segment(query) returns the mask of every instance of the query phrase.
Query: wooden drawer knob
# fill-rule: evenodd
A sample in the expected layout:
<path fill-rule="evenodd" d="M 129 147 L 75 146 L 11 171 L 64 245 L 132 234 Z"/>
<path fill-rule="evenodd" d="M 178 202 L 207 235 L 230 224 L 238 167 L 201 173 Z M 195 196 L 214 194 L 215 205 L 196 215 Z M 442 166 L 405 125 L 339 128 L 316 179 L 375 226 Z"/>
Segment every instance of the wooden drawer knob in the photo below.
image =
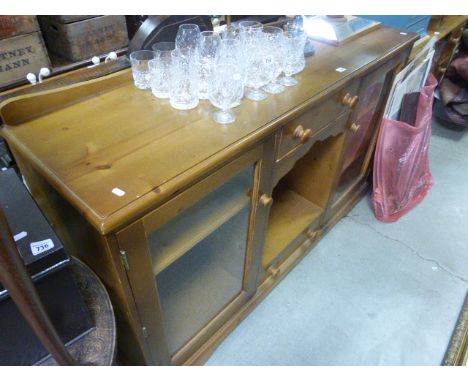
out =
<path fill-rule="evenodd" d="M 280 274 L 280 270 L 278 268 L 271 266 L 267 268 L 268 275 L 269 273 L 272 277 L 276 278 Z"/>
<path fill-rule="evenodd" d="M 359 124 L 353 123 L 352 123 L 350 127 L 350 130 L 355 133 L 356 132 L 360 129 L 361 126 Z"/>
<path fill-rule="evenodd" d="M 304 129 L 302 125 L 300 125 L 296 127 L 293 134 L 295 138 L 300 139 L 301 142 L 305 142 L 310 138 L 312 134 L 312 130 L 310 129 Z"/>
<path fill-rule="evenodd" d="M 273 198 L 272 197 L 267 195 L 268 194 L 262 194 L 259 200 L 260 204 L 266 207 L 270 206 L 273 202 Z"/>
<path fill-rule="evenodd" d="M 350 93 L 346 93 L 342 100 L 342 104 L 351 107 L 349 108 L 354 108 L 356 105 L 358 101 L 359 96 L 351 96 L 351 94 Z"/>

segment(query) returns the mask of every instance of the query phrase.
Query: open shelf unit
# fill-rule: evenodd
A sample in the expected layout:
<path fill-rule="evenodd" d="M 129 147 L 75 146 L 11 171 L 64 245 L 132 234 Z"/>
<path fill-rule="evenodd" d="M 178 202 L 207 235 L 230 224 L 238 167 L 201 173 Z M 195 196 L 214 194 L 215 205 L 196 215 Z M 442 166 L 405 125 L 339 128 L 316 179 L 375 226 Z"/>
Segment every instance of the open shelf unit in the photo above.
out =
<path fill-rule="evenodd" d="M 272 208 L 268 225 L 268 237 L 266 241 L 262 260 L 262 264 L 264 268 L 271 264 L 278 254 L 290 244 L 292 238 L 299 236 L 309 225 L 320 217 L 323 212 L 323 208 L 321 208 L 290 189 L 278 189 L 274 194 L 274 208 Z"/>
<path fill-rule="evenodd" d="M 340 154 L 344 140 L 344 134 L 342 133 L 336 136 L 332 136 L 322 141 L 316 142 L 304 156 L 297 161 L 289 172 L 278 182 L 273 191 L 273 203 L 270 213 L 262 261 L 262 265 L 265 269 L 281 256 L 291 242 L 309 228 L 314 228 L 319 225 L 321 218 L 328 203 L 336 173 Z"/>

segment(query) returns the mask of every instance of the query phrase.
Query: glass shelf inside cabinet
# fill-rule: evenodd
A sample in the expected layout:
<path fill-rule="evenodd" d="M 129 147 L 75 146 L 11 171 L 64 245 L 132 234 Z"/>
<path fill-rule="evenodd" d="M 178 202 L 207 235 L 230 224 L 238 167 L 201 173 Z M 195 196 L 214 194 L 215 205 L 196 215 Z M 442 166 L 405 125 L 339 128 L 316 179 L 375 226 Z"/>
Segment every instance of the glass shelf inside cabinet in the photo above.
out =
<path fill-rule="evenodd" d="M 248 205 L 250 201 L 250 193 L 252 182 L 252 169 L 238 175 L 220 187 L 214 192 L 210 194 L 195 205 L 168 223 L 152 234 L 149 238 L 150 247 L 153 260 L 153 270 L 156 275 L 160 273 L 191 248 L 210 234 L 221 225 L 227 221 Z"/>
<path fill-rule="evenodd" d="M 366 19 L 354 16 L 343 15 L 341 16 L 304 16 L 303 21 L 303 26 L 304 30 L 309 36 L 312 39 L 335 45 L 340 45 L 345 42 L 366 33 L 379 27 L 380 22 Z"/>
<path fill-rule="evenodd" d="M 238 295 L 242 292 L 250 210 L 250 204 L 253 181 L 253 167 L 250 167 L 225 183 L 171 221 L 153 232 L 148 238 L 153 262 L 153 266 L 163 314 L 165 331 L 170 353 L 174 354 Z"/>

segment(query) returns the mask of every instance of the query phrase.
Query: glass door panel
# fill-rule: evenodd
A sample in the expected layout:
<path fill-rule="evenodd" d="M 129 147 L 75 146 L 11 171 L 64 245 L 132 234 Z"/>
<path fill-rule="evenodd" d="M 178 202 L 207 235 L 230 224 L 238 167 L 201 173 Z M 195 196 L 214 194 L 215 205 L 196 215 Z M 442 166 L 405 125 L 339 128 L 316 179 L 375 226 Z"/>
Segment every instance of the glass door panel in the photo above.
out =
<path fill-rule="evenodd" d="M 152 257 L 153 268 L 159 293 L 166 335 L 170 354 L 174 354 L 178 350 L 235 298 L 243 289 L 243 281 L 248 231 L 254 169 L 253 165 L 237 175 L 171 221 L 150 234 L 148 239 Z"/>
<path fill-rule="evenodd" d="M 339 200 L 341 196 L 345 194 L 362 176 L 362 166 L 366 156 L 368 148 L 375 130 L 374 126 L 376 118 L 376 114 L 380 109 L 382 101 L 382 96 L 388 72 L 384 72 L 377 77 L 370 75 L 373 81 L 364 81 L 363 89 L 361 89 L 359 101 L 352 122 L 360 126 L 357 131 L 350 133 L 346 144 L 341 172 L 334 197 L 334 201 Z"/>

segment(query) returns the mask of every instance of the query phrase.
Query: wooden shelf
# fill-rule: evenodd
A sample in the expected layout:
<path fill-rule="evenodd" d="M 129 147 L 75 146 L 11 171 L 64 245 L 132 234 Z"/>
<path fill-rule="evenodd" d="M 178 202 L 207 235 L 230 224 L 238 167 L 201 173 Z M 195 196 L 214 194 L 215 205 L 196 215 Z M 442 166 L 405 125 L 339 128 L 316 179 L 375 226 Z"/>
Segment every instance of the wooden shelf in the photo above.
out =
<path fill-rule="evenodd" d="M 151 250 L 154 274 L 157 275 L 186 253 L 197 244 L 238 213 L 249 205 L 250 201 L 249 191 L 252 183 L 252 172 L 248 171 L 241 174 L 225 184 L 170 222 L 166 224 L 150 235 L 148 239 Z"/>
<path fill-rule="evenodd" d="M 242 286 L 247 238 L 247 227 L 249 216 L 249 211 L 244 209 L 223 225 L 214 233 L 191 249 L 188 253 L 156 277 L 165 325 L 164 324 L 170 354 L 172 355 L 202 328 L 241 292 Z"/>
<path fill-rule="evenodd" d="M 439 18 L 431 20 L 428 30 L 428 34 L 432 37 L 433 36 L 440 40 L 446 37 L 450 33 L 460 26 L 468 20 L 468 16 L 456 15 L 449 16 L 443 16 L 443 18 Z"/>
<path fill-rule="evenodd" d="M 9 92 L 14 92 L 19 90 L 19 95 L 23 93 L 24 88 L 32 90 L 25 93 L 30 93 L 45 90 L 48 85 L 44 86 L 38 86 L 43 85 L 58 76 L 62 78 L 57 83 L 62 82 L 61 86 L 65 86 L 82 81 L 88 80 L 86 78 L 80 79 L 80 77 L 84 77 L 87 75 L 83 73 L 78 74 L 74 79 L 74 72 L 86 69 L 92 64 L 91 57 L 85 60 L 74 62 L 69 61 L 56 55 L 49 53 L 51 76 L 45 78 L 43 83 L 38 83 L 35 85 L 31 85 L 26 79 L 26 77 L 22 78 L 15 82 L 6 86 L 0 88 L 0 91 L 2 95 Z M 101 76 L 115 72 L 112 70 L 105 72 L 104 66 L 111 68 L 111 65 L 104 65 L 104 61 L 104 60 L 108 53 L 98 55 L 101 61 L 99 70 L 97 67 L 93 67 L 90 72 L 102 72 Z M 115 50 L 119 60 L 126 63 L 124 64 L 121 69 L 131 66 L 128 59 L 125 55 L 127 52 L 127 47 Z M 67 74 L 72 76 L 69 78 L 60 76 L 67 75 Z"/>
<path fill-rule="evenodd" d="M 310 225 L 315 221 L 320 218 L 324 210 L 318 206 L 288 188 L 278 191 L 274 196 L 274 201 L 271 209 L 264 251 L 262 261 L 262 265 L 265 269 L 286 247 Z"/>

